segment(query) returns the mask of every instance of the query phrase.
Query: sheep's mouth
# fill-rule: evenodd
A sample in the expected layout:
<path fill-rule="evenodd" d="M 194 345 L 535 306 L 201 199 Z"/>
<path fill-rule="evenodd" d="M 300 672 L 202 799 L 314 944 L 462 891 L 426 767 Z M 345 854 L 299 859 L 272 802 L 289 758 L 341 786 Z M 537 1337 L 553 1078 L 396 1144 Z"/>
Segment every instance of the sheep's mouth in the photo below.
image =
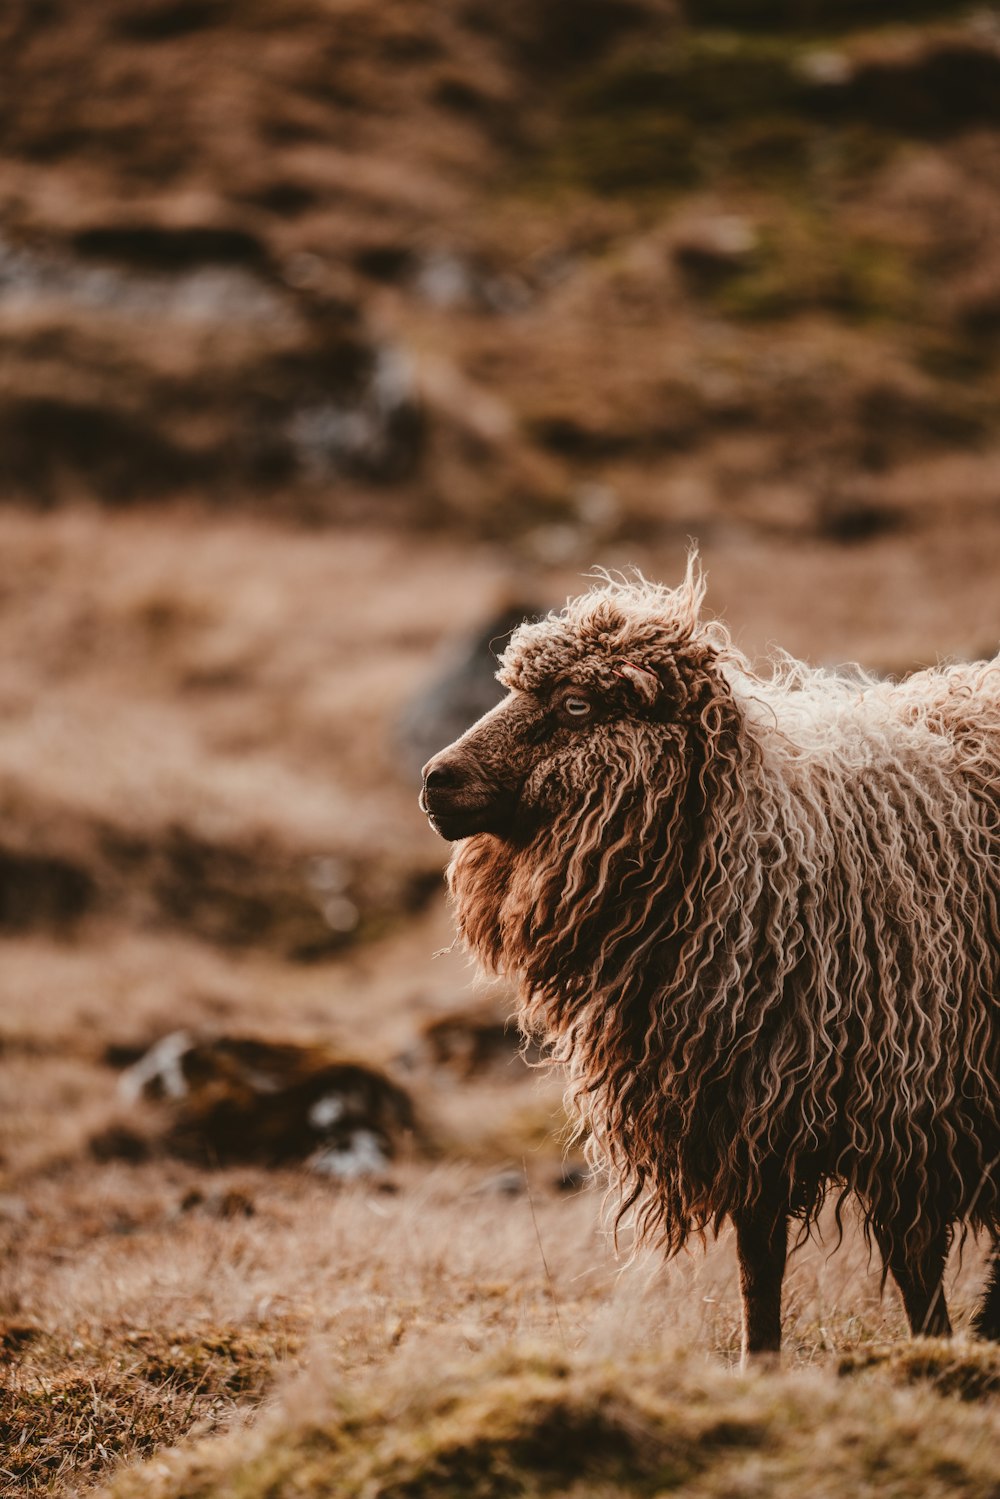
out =
<path fill-rule="evenodd" d="M 439 795 L 434 797 L 426 788 L 420 794 L 419 804 L 434 831 L 448 841 L 458 841 L 479 833 L 503 834 L 510 826 L 512 810 L 507 798 L 493 798 L 462 804 Z"/>

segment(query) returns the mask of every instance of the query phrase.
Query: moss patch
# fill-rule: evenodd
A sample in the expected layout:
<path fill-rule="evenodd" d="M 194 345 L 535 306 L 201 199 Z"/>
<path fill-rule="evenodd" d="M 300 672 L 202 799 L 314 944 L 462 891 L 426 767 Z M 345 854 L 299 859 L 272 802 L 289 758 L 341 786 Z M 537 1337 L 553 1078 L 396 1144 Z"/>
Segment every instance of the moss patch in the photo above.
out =
<path fill-rule="evenodd" d="M 756 188 L 800 186 L 805 194 L 833 194 L 878 169 L 907 138 L 943 139 L 969 127 L 997 125 L 1000 67 L 995 51 L 963 32 L 922 30 L 909 15 L 908 24 L 890 33 L 856 31 L 837 38 L 787 29 L 694 29 L 674 32 L 660 46 L 624 47 L 574 78 L 564 92 L 561 126 L 540 169 L 543 179 L 607 194 L 669 193 L 688 188 L 750 181 Z M 735 4 L 732 25 L 740 28 L 739 6 Z"/>
<path fill-rule="evenodd" d="M 918 317 L 921 309 L 920 286 L 909 259 L 902 249 L 871 237 L 848 233 L 835 217 L 820 210 L 776 205 L 752 255 L 724 279 L 704 288 L 719 311 L 729 316 L 750 319 L 780 319 L 813 310 L 826 312 L 851 323 L 890 322 Z"/>
<path fill-rule="evenodd" d="M 840 181 L 877 166 L 889 152 L 892 137 L 882 128 L 868 128 L 863 118 L 828 119 L 828 100 L 802 66 L 810 51 L 799 39 L 712 31 L 681 34 L 657 49 L 621 53 L 578 79 L 566 93 L 563 127 L 542 170 L 546 177 L 603 193 L 672 192 L 750 173 L 758 185 L 786 185 L 799 179 Z"/>

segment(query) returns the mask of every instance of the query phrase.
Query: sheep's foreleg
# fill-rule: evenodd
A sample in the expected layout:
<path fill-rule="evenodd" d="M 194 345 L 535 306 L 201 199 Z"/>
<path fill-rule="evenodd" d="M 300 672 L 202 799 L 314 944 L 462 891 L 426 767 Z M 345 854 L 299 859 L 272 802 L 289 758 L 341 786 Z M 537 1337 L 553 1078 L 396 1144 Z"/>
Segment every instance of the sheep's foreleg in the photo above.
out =
<path fill-rule="evenodd" d="M 905 1254 L 891 1233 L 875 1226 L 875 1233 L 884 1262 L 893 1276 L 900 1291 L 911 1334 L 915 1336 L 950 1337 L 952 1330 L 943 1290 L 943 1277 L 950 1241 L 949 1233 L 943 1228 L 935 1233 L 923 1254 L 918 1257 Z"/>
<path fill-rule="evenodd" d="M 742 1305 L 742 1364 L 745 1369 L 749 1361 L 777 1362 L 781 1343 L 781 1297 L 787 1250 L 788 1211 L 786 1194 L 773 1191 L 765 1193 L 752 1205 L 734 1214 L 739 1264 Z"/>

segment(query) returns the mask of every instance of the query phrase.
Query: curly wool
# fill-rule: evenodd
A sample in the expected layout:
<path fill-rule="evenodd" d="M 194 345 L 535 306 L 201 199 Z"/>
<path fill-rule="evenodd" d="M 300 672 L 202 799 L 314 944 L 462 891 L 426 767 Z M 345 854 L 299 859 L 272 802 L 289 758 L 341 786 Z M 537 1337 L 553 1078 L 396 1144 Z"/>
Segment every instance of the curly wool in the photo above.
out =
<path fill-rule="evenodd" d="M 604 736 L 588 736 L 547 771 L 552 817 L 521 841 L 479 834 L 456 846 L 449 874 L 460 930 L 485 966 L 517 977 L 524 1023 L 569 1070 L 571 1095 L 619 1194 L 619 1215 L 670 1253 L 756 1199 L 776 1161 L 792 1189 L 792 1211 L 810 1227 L 831 1183 L 861 1199 L 866 1226 L 886 1229 L 908 1250 L 919 1251 L 939 1228 L 1000 1226 L 1000 661 L 925 670 L 898 684 L 820 671 L 783 656 L 768 677 L 757 676 L 719 624 L 699 621 L 703 584 L 693 564 L 681 589 L 609 581 L 540 623 L 520 627 L 502 660 L 501 681 L 524 692 L 567 679 L 610 693 L 622 658 L 667 683 L 672 709 L 662 721 L 626 715 Z"/>

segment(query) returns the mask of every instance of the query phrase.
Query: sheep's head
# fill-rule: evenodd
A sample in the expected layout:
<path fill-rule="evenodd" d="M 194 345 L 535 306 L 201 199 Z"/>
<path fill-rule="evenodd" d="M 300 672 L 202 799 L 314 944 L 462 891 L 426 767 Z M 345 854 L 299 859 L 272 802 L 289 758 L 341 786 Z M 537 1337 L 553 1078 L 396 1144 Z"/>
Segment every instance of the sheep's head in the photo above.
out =
<path fill-rule="evenodd" d="M 452 841 L 484 832 L 515 841 L 532 836 L 538 825 L 569 803 L 583 808 L 610 779 L 640 787 L 644 774 L 667 758 L 679 765 L 688 735 L 720 692 L 716 648 L 697 620 L 703 585 L 692 565 L 685 583 L 674 592 L 644 583 L 610 583 L 570 602 L 562 613 L 517 629 L 502 659 L 499 677 L 509 696 L 425 765 L 420 804 L 437 832 Z"/>

